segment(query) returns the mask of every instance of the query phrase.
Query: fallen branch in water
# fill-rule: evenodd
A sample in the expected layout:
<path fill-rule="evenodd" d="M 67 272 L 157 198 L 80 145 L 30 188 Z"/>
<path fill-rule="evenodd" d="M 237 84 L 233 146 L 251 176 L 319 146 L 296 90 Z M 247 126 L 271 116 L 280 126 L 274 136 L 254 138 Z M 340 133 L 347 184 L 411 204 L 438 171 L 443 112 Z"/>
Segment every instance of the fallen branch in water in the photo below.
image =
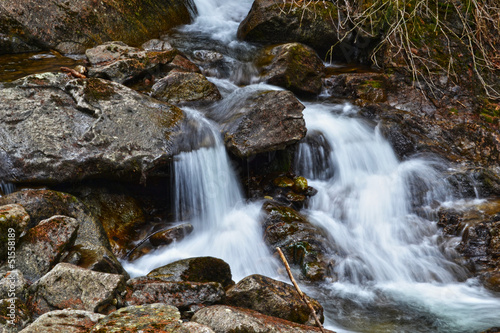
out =
<path fill-rule="evenodd" d="M 277 249 L 279 255 L 285 266 L 287 272 L 291 281 L 298 293 L 300 297 L 306 304 L 309 308 L 313 316 L 318 327 L 320 328 L 321 332 L 326 333 L 320 321 L 317 316 L 316 312 L 311 304 L 308 300 L 306 296 L 300 289 L 293 276 L 288 263 L 283 253 L 279 247 L 275 248 Z"/>

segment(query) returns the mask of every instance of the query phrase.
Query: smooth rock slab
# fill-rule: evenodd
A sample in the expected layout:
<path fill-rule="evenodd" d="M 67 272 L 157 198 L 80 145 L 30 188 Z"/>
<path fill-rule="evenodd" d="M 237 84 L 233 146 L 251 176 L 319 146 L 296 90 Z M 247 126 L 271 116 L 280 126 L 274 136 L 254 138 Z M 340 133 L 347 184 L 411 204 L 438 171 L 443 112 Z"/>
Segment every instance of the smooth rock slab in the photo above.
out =
<path fill-rule="evenodd" d="M 192 321 L 208 326 L 216 333 L 244 332 L 247 333 L 306 333 L 321 332 L 319 328 L 299 324 L 274 317 L 267 316 L 252 310 L 226 306 L 218 305 L 204 308 L 196 312 L 192 319 Z M 332 332 L 327 329 L 326 332 Z"/>
<path fill-rule="evenodd" d="M 29 304 L 34 314 L 39 316 L 47 312 L 66 308 L 101 313 L 105 314 L 115 309 L 121 302 L 120 294 L 125 290 L 125 279 L 122 275 L 102 273 L 89 270 L 65 263 L 60 263 L 53 268 L 49 273 L 44 276 L 29 288 L 30 297 Z"/>
<path fill-rule="evenodd" d="M 315 322 L 310 310 L 300 297 L 293 286 L 261 275 L 251 275 L 241 280 L 234 286 L 229 289 L 226 294 L 226 304 L 229 305 L 251 309 L 267 315 L 303 324 L 315 326 Z M 314 308 L 320 321 L 324 322 L 323 311 L 323 307 L 315 300 L 307 296 L 308 300 Z"/>
<path fill-rule="evenodd" d="M 66 309 L 62 310 L 58 310 L 49 312 L 44 314 L 31 324 L 19 333 L 87 333 L 98 321 L 98 320 L 105 317 L 104 315 L 96 313 L 80 310 L 73 310 Z"/>

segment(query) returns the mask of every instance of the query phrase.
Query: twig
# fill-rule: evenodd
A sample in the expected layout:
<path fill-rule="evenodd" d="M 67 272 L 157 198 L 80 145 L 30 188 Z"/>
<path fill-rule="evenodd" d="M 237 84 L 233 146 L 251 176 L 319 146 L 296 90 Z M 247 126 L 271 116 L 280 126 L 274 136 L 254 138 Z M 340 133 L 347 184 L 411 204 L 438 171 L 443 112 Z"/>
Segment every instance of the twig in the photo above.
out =
<path fill-rule="evenodd" d="M 76 78 L 86 79 L 86 76 L 80 73 L 73 69 L 66 67 L 61 67 L 60 70 L 69 74 Z"/>
<path fill-rule="evenodd" d="M 287 272 L 291 281 L 298 293 L 300 297 L 306 304 L 309 308 L 314 318 L 317 325 L 320 329 L 322 333 L 326 333 L 321 323 L 318 318 L 315 310 L 311 304 L 308 300 L 306 296 L 300 289 L 293 276 L 288 263 L 283 253 L 279 247 L 275 248 L 277 249 L 279 255 L 285 266 Z"/>

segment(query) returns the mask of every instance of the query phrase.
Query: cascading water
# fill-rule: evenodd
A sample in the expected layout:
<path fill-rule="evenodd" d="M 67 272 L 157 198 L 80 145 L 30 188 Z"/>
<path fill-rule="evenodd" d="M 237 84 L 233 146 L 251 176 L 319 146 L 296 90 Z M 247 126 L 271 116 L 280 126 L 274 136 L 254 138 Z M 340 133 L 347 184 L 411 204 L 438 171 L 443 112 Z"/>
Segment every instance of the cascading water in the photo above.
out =
<path fill-rule="evenodd" d="M 312 222 L 329 232 L 335 249 L 331 255 L 335 262 L 336 280 L 306 289 L 324 305 L 327 327 L 340 332 L 476 332 L 500 324 L 500 299 L 480 286 L 472 279 L 467 280 L 467 272 L 452 261 L 453 253 L 441 244 L 436 225 L 421 212 L 417 214 L 418 209 L 451 199 L 438 162 L 417 158 L 399 162 L 390 146 L 375 129 L 355 117 L 356 110 L 351 105 L 331 105 L 305 102 L 307 107 L 304 112 L 309 134 L 299 146 L 296 163 L 297 173 L 305 176 L 318 191 L 304 212 Z M 177 221 L 191 221 L 195 231 L 184 240 L 124 266 L 132 276 L 143 275 L 155 268 L 181 258 L 211 255 L 229 262 L 235 280 L 254 273 L 276 277 L 277 266 L 264 245 L 258 221 L 261 203 L 245 203 L 235 173 L 227 156 L 216 126 L 195 110 L 187 110 L 190 117 L 204 130 L 189 135 L 200 137 L 197 149 L 179 154 L 174 163 L 174 204 Z M 248 61 L 251 46 L 236 40 L 236 28 L 250 8 L 253 0 L 195 0 L 199 15 L 192 25 L 184 27 L 174 37 L 177 46 L 190 55 L 195 49 L 212 50 L 223 53 L 225 62 Z M 221 117 L 214 110 L 220 111 L 249 92 L 267 87 L 256 85 L 242 89 L 236 86 L 234 75 L 215 75 L 219 78 L 210 78 L 220 89 L 225 99 L 211 110 L 213 118 Z"/>

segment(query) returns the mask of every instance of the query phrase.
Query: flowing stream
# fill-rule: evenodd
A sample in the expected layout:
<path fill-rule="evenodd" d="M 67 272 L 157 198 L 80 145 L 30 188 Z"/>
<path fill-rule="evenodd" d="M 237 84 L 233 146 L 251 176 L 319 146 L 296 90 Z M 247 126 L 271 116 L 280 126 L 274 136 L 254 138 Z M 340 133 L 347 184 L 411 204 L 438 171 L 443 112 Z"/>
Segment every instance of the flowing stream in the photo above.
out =
<path fill-rule="evenodd" d="M 453 261 L 454 253 L 443 242 L 435 222 L 426 212 L 437 203 L 452 202 L 453 198 L 443 175 L 444 166 L 438 161 L 415 158 L 402 162 L 398 160 L 389 144 L 373 126 L 356 117 L 356 108 L 348 104 L 340 105 L 316 102 L 305 102 L 304 114 L 309 134 L 298 147 L 295 164 L 297 174 L 304 175 L 318 192 L 303 212 L 312 222 L 328 232 L 336 250 L 330 254 L 335 263 L 336 281 L 326 282 L 318 286 L 306 286 L 307 292 L 318 299 L 325 309 L 327 328 L 342 332 L 477 332 L 500 324 L 500 298 L 482 287 L 473 279 L 468 279 L 468 272 Z M 263 241 L 259 219 L 262 202 L 246 202 L 234 169 L 226 152 L 216 123 L 206 119 L 199 110 L 185 109 L 189 117 L 200 125 L 200 148 L 179 154 L 174 163 L 174 204 L 176 220 L 192 222 L 195 232 L 182 241 L 124 265 L 132 276 L 144 275 L 154 268 L 182 258 L 207 255 L 221 258 L 230 264 L 235 282 L 254 272 L 277 278 L 278 263 L 272 257 Z M 213 50 L 223 53 L 234 72 L 252 73 L 247 60 L 254 47 L 236 40 L 236 29 L 252 4 L 252 0 L 195 0 L 199 16 L 192 25 L 184 27 L 172 37 L 173 44 L 188 53 L 196 49 Z M 216 72 L 212 80 L 220 89 L 224 97 L 217 108 L 222 110 L 235 101 L 256 90 L 279 89 L 257 83 L 240 89 L 235 83 L 237 79 L 230 73 Z M 188 43 L 186 36 L 199 36 Z"/>

